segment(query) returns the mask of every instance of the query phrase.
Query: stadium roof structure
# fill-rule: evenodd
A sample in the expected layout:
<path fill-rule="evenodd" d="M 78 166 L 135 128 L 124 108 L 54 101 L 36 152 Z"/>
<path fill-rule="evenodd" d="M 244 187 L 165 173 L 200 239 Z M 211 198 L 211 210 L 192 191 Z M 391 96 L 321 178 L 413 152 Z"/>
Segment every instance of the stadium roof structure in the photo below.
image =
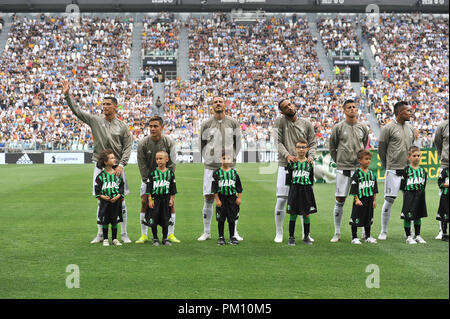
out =
<path fill-rule="evenodd" d="M 83 12 L 159 12 L 163 11 L 172 12 L 199 12 L 230 11 L 234 9 L 253 10 L 261 9 L 270 12 L 373 12 L 377 10 L 381 12 L 408 12 L 447 13 L 449 9 L 449 0 L 330 0 L 0 0 L 0 13 L 23 12 L 68 12 L 76 8 Z"/>

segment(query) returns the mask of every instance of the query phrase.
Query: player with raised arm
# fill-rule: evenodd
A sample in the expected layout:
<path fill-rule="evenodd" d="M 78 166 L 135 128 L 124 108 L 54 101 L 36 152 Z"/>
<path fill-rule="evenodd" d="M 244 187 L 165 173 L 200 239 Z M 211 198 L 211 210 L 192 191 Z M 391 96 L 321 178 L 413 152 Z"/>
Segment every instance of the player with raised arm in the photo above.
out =
<path fill-rule="evenodd" d="M 91 127 L 94 141 L 93 159 L 94 165 L 92 194 L 95 195 L 95 179 L 102 170 L 96 166 L 100 152 L 106 149 L 111 149 L 113 152 L 118 164 L 114 169 L 114 173 L 116 177 L 122 176 L 124 183 L 124 195 L 129 195 L 129 190 L 124 168 L 127 164 L 130 157 L 132 146 L 132 135 L 127 124 L 121 121 L 117 117 L 117 102 L 116 98 L 108 96 L 103 98 L 102 105 L 103 116 L 93 115 L 80 109 L 78 105 L 74 103 L 70 95 L 70 86 L 68 81 L 64 81 L 62 85 L 62 92 L 68 105 L 76 117 Z M 122 201 L 122 209 L 121 236 L 124 243 L 131 243 L 127 233 L 127 210 L 125 201 Z M 103 242 L 103 233 L 102 226 L 98 224 L 98 233 L 91 243 L 96 243 Z M 100 203 L 99 201 L 97 211 L 97 220 L 98 216 Z"/>

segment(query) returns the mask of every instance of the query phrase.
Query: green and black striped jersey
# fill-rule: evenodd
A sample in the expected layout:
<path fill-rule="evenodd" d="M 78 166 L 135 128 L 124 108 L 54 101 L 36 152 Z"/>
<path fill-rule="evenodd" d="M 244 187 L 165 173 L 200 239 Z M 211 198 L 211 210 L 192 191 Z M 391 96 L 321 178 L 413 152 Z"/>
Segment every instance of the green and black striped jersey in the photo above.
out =
<path fill-rule="evenodd" d="M 236 170 L 230 167 L 230 170 L 226 171 L 220 168 L 213 172 L 212 193 L 217 193 L 221 195 L 234 195 L 243 191 L 240 179 L 238 174 Z"/>
<path fill-rule="evenodd" d="M 443 187 L 444 184 L 449 184 L 449 168 L 446 168 L 441 170 L 438 180 L 438 185 L 441 190 L 442 190 L 442 194 L 447 195 L 448 193 L 448 187 Z"/>
<path fill-rule="evenodd" d="M 292 185 L 296 184 L 301 185 L 313 185 L 314 181 L 314 170 L 312 165 L 309 162 L 305 161 L 303 162 L 293 162 L 289 164 L 286 170 L 287 171 L 286 176 L 286 185 Z"/>
<path fill-rule="evenodd" d="M 360 168 L 356 170 L 351 179 L 350 195 L 354 196 L 358 196 L 358 198 L 369 197 L 374 196 L 374 194 L 378 193 L 378 188 L 376 175 L 370 170 L 366 173 Z"/>
<path fill-rule="evenodd" d="M 417 169 L 412 168 L 409 164 L 404 170 L 403 177 L 401 182 L 400 189 L 404 191 L 416 191 L 425 189 L 427 180 L 427 174 L 425 170 L 421 167 Z"/>
<path fill-rule="evenodd" d="M 151 172 L 147 182 L 146 195 L 175 195 L 177 192 L 176 186 L 175 175 L 173 171 L 168 168 L 164 173 L 157 168 Z"/>
<path fill-rule="evenodd" d="M 95 180 L 95 197 L 100 197 L 101 195 L 108 196 L 112 198 L 120 194 L 124 197 L 124 182 L 122 176 L 116 177 L 113 172 L 111 175 L 104 170 L 99 174 L 98 174 Z"/>

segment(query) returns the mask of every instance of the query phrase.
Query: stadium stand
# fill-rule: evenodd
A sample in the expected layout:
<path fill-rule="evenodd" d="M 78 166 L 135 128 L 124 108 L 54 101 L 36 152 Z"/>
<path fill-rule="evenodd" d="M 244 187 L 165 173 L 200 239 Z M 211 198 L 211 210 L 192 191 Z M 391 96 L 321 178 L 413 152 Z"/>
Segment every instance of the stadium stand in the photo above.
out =
<path fill-rule="evenodd" d="M 386 125 L 393 117 L 393 104 L 399 100 L 407 100 L 412 106 L 412 123 L 420 132 L 422 146 L 427 147 L 432 146 L 432 138 L 438 123 L 448 116 L 448 47 L 449 43 L 448 32 L 448 15 L 417 14 L 382 14 L 379 23 L 374 25 L 362 25 L 364 36 L 368 39 L 372 51 L 383 75 L 383 80 L 372 80 L 366 82 L 368 99 L 372 102 L 371 107 L 376 114 L 380 125 Z"/>

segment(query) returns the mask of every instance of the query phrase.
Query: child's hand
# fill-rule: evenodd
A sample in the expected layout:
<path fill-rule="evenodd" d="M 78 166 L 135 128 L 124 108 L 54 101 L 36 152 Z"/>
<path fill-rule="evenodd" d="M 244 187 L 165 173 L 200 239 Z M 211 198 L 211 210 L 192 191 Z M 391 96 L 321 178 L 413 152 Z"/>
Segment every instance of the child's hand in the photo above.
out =
<path fill-rule="evenodd" d="M 442 187 L 447 188 L 449 187 L 449 183 L 446 183 L 442 185 Z"/>
<path fill-rule="evenodd" d="M 110 201 L 110 197 L 105 195 L 101 195 L 100 198 L 106 201 Z"/>
<path fill-rule="evenodd" d="M 363 204 L 359 199 L 355 201 L 355 205 L 358 206 L 363 206 Z"/>
<path fill-rule="evenodd" d="M 149 208 L 153 209 L 154 207 L 154 201 L 152 197 L 151 199 L 150 195 L 148 199 L 148 204 Z"/>
<path fill-rule="evenodd" d="M 239 207 L 241 203 L 241 199 L 239 198 L 236 199 L 236 203 Z"/>
<path fill-rule="evenodd" d="M 374 200 L 373 203 L 373 208 L 376 208 L 376 200 Z"/>
<path fill-rule="evenodd" d="M 216 207 L 222 207 L 222 201 L 221 203 L 220 199 L 216 199 Z"/>
<path fill-rule="evenodd" d="M 111 200 L 112 203 L 114 203 L 119 199 L 121 195 L 119 194 L 117 195 L 113 198 Z"/>

